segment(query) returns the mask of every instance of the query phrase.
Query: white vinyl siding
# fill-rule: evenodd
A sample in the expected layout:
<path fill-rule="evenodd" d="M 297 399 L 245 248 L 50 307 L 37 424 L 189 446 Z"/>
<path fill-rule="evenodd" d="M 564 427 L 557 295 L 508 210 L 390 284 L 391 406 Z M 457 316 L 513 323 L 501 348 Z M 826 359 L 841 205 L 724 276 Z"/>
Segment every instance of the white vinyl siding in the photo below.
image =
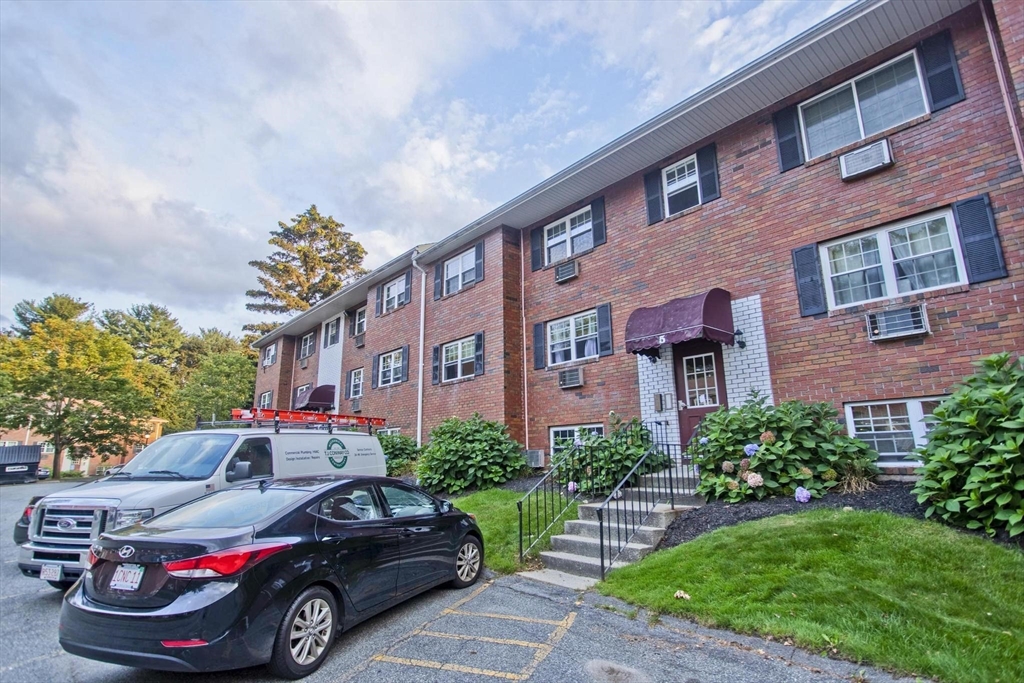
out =
<path fill-rule="evenodd" d="M 472 377 L 475 373 L 475 342 L 473 337 L 460 340 L 444 345 L 442 349 L 442 381 L 450 381 L 466 377 Z"/>
<path fill-rule="evenodd" d="M 877 402 L 849 403 L 844 406 L 850 434 L 866 442 L 879 454 L 878 466 L 915 466 L 921 464 L 913 450 L 927 443 L 928 424 L 925 420 L 946 397 L 923 398 Z"/>
<path fill-rule="evenodd" d="M 545 248 L 545 263 L 549 264 L 557 262 L 593 248 L 594 244 L 591 206 L 587 206 L 546 226 L 544 230 Z"/>
<path fill-rule="evenodd" d="M 693 155 L 662 170 L 663 188 L 666 205 L 666 216 L 671 216 L 701 203 L 696 155 Z"/>
<path fill-rule="evenodd" d="M 548 357 L 548 364 L 553 365 L 586 358 L 598 357 L 598 327 L 596 310 L 591 310 L 565 318 L 547 323 Z"/>
<path fill-rule="evenodd" d="M 456 257 L 445 262 L 444 267 L 444 294 L 448 295 L 456 292 L 475 281 L 476 267 L 475 249 L 471 249 Z"/>
<path fill-rule="evenodd" d="M 379 367 L 378 386 L 383 387 L 400 383 L 402 375 L 402 350 L 397 350 L 392 352 L 381 355 L 379 359 Z"/>

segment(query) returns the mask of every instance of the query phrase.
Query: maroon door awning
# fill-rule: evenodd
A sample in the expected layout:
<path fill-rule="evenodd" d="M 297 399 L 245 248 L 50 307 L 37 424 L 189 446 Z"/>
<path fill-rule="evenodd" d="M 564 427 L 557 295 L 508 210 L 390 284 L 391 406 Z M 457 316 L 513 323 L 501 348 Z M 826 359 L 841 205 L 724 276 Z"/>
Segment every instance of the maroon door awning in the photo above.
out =
<path fill-rule="evenodd" d="M 702 294 L 676 299 L 657 307 L 636 309 L 631 313 L 626 324 L 625 344 L 628 352 L 658 357 L 660 345 L 678 343 L 695 339 L 705 339 L 732 345 L 734 341 L 734 329 L 731 306 L 731 296 L 728 291 L 718 288 L 714 288 Z"/>
<path fill-rule="evenodd" d="M 311 390 L 304 393 L 299 396 L 294 410 L 308 410 L 323 409 L 334 410 L 335 385 L 320 385 Z"/>

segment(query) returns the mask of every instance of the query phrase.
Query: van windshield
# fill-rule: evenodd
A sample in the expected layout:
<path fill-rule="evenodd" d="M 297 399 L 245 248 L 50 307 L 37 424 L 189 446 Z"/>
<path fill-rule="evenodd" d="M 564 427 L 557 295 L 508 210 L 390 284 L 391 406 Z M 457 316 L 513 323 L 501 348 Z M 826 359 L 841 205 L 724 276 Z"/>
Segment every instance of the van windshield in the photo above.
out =
<path fill-rule="evenodd" d="M 113 477 L 134 479 L 143 478 L 159 479 L 166 478 L 189 479 L 205 479 L 211 476 L 237 439 L 237 435 L 227 434 L 194 434 L 169 435 L 159 439 L 145 449 L 128 463 Z"/>

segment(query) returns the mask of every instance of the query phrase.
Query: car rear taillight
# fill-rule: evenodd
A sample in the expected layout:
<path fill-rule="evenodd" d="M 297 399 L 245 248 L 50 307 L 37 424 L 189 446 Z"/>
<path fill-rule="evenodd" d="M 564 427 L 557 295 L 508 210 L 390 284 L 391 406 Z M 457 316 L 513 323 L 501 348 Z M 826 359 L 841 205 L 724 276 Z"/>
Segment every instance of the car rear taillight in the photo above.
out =
<path fill-rule="evenodd" d="M 291 548 L 289 543 L 268 543 L 242 546 L 227 549 L 206 555 L 163 563 L 168 574 L 181 578 L 218 578 L 232 575 L 252 566 L 276 553 Z"/>
<path fill-rule="evenodd" d="M 32 514 L 34 510 L 34 505 L 27 505 L 23 513 L 23 517 L 29 524 L 31 521 Z"/>
<path fill-rule="evenodd" d="M 184 648 L 204 646 L 208 644 L 207 641 L 196 639 L 190 640 L 164 640 L 160 642 L 164 647 L 171 648 Z"/>

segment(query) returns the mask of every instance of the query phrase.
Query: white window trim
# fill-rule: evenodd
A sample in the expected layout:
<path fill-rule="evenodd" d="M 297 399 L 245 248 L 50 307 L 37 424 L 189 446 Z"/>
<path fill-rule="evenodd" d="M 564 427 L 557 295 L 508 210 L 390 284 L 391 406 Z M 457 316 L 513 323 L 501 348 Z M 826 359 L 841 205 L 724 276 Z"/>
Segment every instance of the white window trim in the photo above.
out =
<path fill-rule="evenodd" d="M 300 395 L 312 389 L 312 383 L 307 383 L 296 387 L 293 391 L 293 402 L 297 402 Z"/>
<path fill-rule="evenodd" d="M 308 358 L 314 354 L 316 349 L 315 338 L 315 332 L 311 332 L 302 336 L 300 343 L 300 353 L 299 358 L 300 360 Z M 307 345 L 307 339 L 309 342 Z"/>
<path fill-rule="evenodd" d="M 349 389 L 350 395 L 350 399 L 357 399 L 363 396 L 364 368 L 358 368 L 353 370 L 350 379 L 350 384 Z M 355 394 L 356 379 L 357 375 L 360 378 L 358 383 L 359 389 L 359 394 Z"/>
<path fill-rule="evenodd" d="M 554 367 L 568 364 L 577 361 L 600 357 L 600 334 L 598 329 L 596 343 L 597 351 L 594 355 L 575 357 L 576 329 L 574 322 L 576 318 L 593 314 L 596 316 L 596 308 L 576 313 L 565 317 L 549 321 L 545 325 L 545 359 L 547 362 L 547 367 Z M 568 320 L 570 324 L 569 352 L 570 350 L 570 359 L 556 363 L 551 362 L 551 347 L 552 345 L 550 333 L 551 326 Z"/>
<path fill-rule="evenodd" d="M 440 366 L 439 370 L 441 382 L 452 382 L 469 377 L 475 376 L 475 366 L 474 369 L 474 374 L 462 374 L 462 365 L 464 360 L 461 355 L 461 348 L 463 343 L 469 341 L 472 345 L 472 354 L 469 358 L 473 360 L 475 365 L 475 336 L 468 337 L 445 344 L 441 347 L 440 356 Z M 447 364 L 445 360 L 445 350 L 452 346 L 458 346 L 460 355 L 456 363 L 458 373 L 455 378 L 446 379 L 444 370 Z"/>
<path fill-rule="evenodd" d="M 0 441 L 0 447 L 13 447 L 20 446 L 20 441 Z"/>
<path fill-rule="evenodd" d="M 965 263 L 961 250 L 958 228 L 951 209 L 917 215 L 917 216 L 856 233 L 851 234 L 819 244 L 819 257 L 829 311 L 842 309 L 883 301 L 887 301 L 901 297 L 966 285 L 968 283 Z M 892 250 L 888 238 L 888 232 L 914 224 L 926 222 L 942 216 L 946 221 L 959 278 L 957 282 L 938 285 L 934 287 L 904 292 L 898 292 L 897 280 L 892 257 Z M 839 305 L 836 304 L 832 284 L 831 263 L 827 253 L 829 247 L 855 239 L 871 236 L 878 235 L 880 255 L 886 292 L 886 296 Z"/>
<path fill-rule="evenodd" d="M 593 230 L 593 218 L 592 205 L 588 205 L 576 211 L 566 215 L 544 226 L 543 233 L 544 261 L 546 265 L 557 262 L 549 260 L 548 254 L 549 252 L 548 231 L 564 223 L 565 225 L 564 240 L 566 243 L 566 256 L 560 261 L 569 259 L 580 253 L 584 253 L 593 249 L 592 247 L 581 252 L 573 252 L 572 246 L 571 221 L 572 219 L 591 210 L 591 233 Z"/>
<path fill-rule="evenodd" d="M 359 335 L 365 333 L 367 324 L 367 307 L 364 306 L 356 310 L 354 316 L 355 320 L 354 329 L 354 334 Z M 360 314 L 362 314 L 362 318 L 360 320 Z"/>
<path fill-rule="evenodd" d="M 401 374 L 402 361 L 401 358 L 402 350 L 398 349 L 388 353 L 381 354 L 378 359 L 378 388 L 396 385 L 402 383 Z M 392 365 L 391 380 L 386 385 L 383 381 L 383 371 L 384 359 L 390 357 Z M 399 361 L 396 365 L 395 358 L 397 356 Z"/>
<path fill-rule="evenodd" d="M 844 409 L 848 434 L 860 438 L 854 431 L 853 408 L 859 406 L 882 405 L 903 403 L 907 405 L 907 411 L 916 447 L 922 447 L 927 444 L 927 428 L 922 407 L 922 402 L 933 401 L 942 402 L 949 397 L 940 395 L 908 398 L 896 398 L 887 400 L 867 401 L 844 403 Z M 908 458 L 898 462 L 878 462 L 877 466 L 881 468 L 896 468 L 920 466 L 924 464 L 918 459 L 910 459 L 914 454 L 908 454 Z"/>
<path fill-rule="evenodd" d="M 396 427 L 392 427 L 390 428 L 380 428 L 376 430 L 376 434 L 381 435 L 395 435 L 400 434 L 402 428 Z"/>
<path fill-rule="evenodd" d="M 916 48 L 904 53 L 829 89 L 802 103 L 797 107 L 799 118 L 803 147 L 807 160 L 828 156 L 836 150 L 834 149 L 811 158 L 807 133 L 807 129 L 804 118 L 804 108 L 828 97 L 838 91 L 848 86 L 852 89 L 860 134 L 860 142 L 866 139 L 858 92 L 856 86 L 856 81 L 864 78 L 891 65 L 904 59 L 909 55 L 913 56 L 924 107 L 924 115 L 931 113 L 929 101 L 925 87 L 924 76 Z M 884 134 L 907 121 L 901 121 L 884 130 L 872 134 L 872 136 Z M 854 141 L 848 144 L 855 144 L 859 141 Z"/>
<path fill-rule="evenodd" d="M 458 292 L 467 286 L 476 282 L 475 272 L 476 256 L 476 250 L 475 247 L 445 261 L 442 267 L 443 285 L 444 295 L 447 296 Z M 448 285 L 449 279 L 448 268 L 450 264 L 456 264 L 459 269 L 459 282 L 455 289 L 449 290 Z M 462 260 L 467 256 L 471 256 L 472 269 L 462 270 Z M 473 278 L 468 281 L 464 279 L 464 275 L 471 270 L 473 273 Z"/>
<path fill-rule="evenodd" d="M 592 424 L 570 425 L 555 426 L 549 427 L 549 455 L 553 456 L 556 454 L 555 449 L 555 438 L 554 433 L 557 431 L 563 431 L 571 429 L 575 431 L 574 439 L 581 437 L 581 430 L 600 429 L 603 437 L 605 425 L 601 423 L 594 423 Z"/>
<path fill-rule="evenodd" d="M 264 409 L 268 409 L 271 407 L 272 399 L 272 391 L 261 392 L 257 404 L 259 408 Z M 264 397 L 266 397 L 267 401 L 264 401 Z"/>
<path fill-rule="evenodd" d="M 266 366 L 273 365 L 276 361 L 276 354 L 277 342 L 275 341 L 274 343 L 264 348 L 263 359 L 263 365 Z"/>
<path fill-rule="evenodd" d="M 339 324 L 338 318 L 334 318 L 325 324 L 323 333 L 329 347 L 339 342 L 332 342 L 331 338 L 337 331 Z M 340 333 L 337 338 L 340 340 Z"/>
<path fill-rule="evenodd" d="M 687 407 L 691 409 L 715 408 L 721 406 L 721 395 L 722 387 L 719 386 L 718 375 L 718 363 L 714 353 L 699 353 L 685 356 L 682 358 L 683 378 L 683 386 L 685 394 L 682 398 Z M 691 377 L 686 371 L 686 361 L 692 358 L 706 358 L 710 357 L 713 370 L 711 374 L 713 376 L 716 399 L 714 403 L 696 404 L 690 404 L 690 388 L 689 381 Z M 694 389 L 699 395 L 700 389 L 696 387 Z"/>
<path fill-rule="evenodd" d="M 698 203 L 694 206 L 699 206 L 703 204 L 703 200 L 702 191 L 700 185 L 700 168 L 696 158 L 696 153 L 688 157 L 670 165 L 662 169 L 661 174 L 662 191 L 664 206 L 664 210 L 666 218 L 678 215 L 694 207 L 689 207 L 681 211 L 674 213 L 670 213 L 669 204 L 669 192 L 667 180 L 667 176 L 668 172 L 674 169 L 687 164 L 692 161 L 695 169 L 694 184 L 697 188 L 698 194 Z M 680 188 L 676 191 L 690 187 L 688 184 L 685 188 Z"/>
<path fill-rule="evenodd" d="M 405 287 L 406 279 L 404 275 L 396 279 L 387 283 L 384 287 L 382 291 L 383 300 L 382 305 L 382 313 L 388 313 L 397 309 L 401 304 L 400 300 L 406 289 Z M 387 302 L 392 298 L 388 291 L 393 287 L 395 288 L 394 297 L 395 304 L 389 307 Z"/>
<path fill-rule="evenodd" d="M 41 453 L 46 454 L 51 454 L 55 452 L 55 448 L 51 442 L 45 442 L 41 444 Z"/>

